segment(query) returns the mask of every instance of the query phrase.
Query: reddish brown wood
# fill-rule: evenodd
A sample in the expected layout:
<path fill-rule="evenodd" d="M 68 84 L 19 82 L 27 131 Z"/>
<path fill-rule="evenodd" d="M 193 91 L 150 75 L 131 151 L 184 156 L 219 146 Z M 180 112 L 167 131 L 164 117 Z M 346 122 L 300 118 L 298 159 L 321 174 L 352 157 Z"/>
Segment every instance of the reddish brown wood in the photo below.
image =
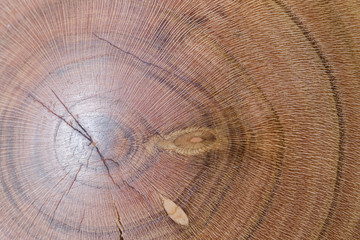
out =
<path fill-rule="evenodd" d="M 360 75 L 360 3 L 354 0 L 312 1 L 278 0 L 248 1 L 114 0 L 0 0 L 0 239 L 157 239 L 360 239 Z"/>

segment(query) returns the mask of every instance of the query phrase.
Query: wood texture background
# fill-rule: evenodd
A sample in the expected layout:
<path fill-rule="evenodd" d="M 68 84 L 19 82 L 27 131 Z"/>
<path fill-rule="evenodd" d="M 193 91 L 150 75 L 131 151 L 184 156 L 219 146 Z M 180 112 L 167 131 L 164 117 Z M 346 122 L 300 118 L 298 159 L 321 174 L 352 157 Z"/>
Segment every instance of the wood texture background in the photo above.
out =
<path fill-rule="evenodd" d="M 226 239 L 360 239 L 360 2 L 353 0 L 312 1 L 280 0 L 209 1 L 153 0 L 0 0 L 0 239 Z"/>

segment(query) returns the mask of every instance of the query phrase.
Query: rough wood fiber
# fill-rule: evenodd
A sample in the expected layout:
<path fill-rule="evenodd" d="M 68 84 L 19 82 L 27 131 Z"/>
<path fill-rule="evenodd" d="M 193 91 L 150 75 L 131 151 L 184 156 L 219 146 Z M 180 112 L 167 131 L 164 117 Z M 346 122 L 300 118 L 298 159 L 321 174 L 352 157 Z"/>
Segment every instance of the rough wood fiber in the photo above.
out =
<path fill-rule="evenodd" d="M 323 1 L 247 0 L 241 1 L 219 0 L 156 0 L 0 0 L 0 239 L 187 239 L 360 239 L 360 14 L 360 1 L 342 0 Z"/>

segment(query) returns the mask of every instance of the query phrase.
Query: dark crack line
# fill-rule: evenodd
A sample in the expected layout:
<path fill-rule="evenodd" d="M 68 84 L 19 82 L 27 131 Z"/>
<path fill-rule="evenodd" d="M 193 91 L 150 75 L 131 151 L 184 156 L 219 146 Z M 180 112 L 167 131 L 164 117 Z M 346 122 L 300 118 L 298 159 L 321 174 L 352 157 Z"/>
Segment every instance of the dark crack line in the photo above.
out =
<path fill-rule="evenodd" d="M 55 96 L 65 109 L 70 115 L 78 125 L 84 132 L 83 136 L 90 141 L 89 145 L 92 144 L 95 148 L 97 152 L 104 164 L 108 171 L 109 173 L 109 168 L 107 164 L 106 165 L 106 161 L 111 161 L 118 166 L 119 166 L 119 163 L 118 163 L 112 159 L 105 159 L 101 153 L 99 148 L 93 140 L 91 136 L 87 131 L 82 125 L 79 121 L 72 113 L 69 109 L 55 92 L 51 89 L 51 90 Z"/>
<path fill-rule="evenodd" d="M 70 127 L 77 132 L 83 136 L 88 140 L 91 141 L 91 139 L 89 138 L 82 132 L 76 128 L 70 123 L 65 119 L 64 118 L 53 111 L 46 105 L 35 97 L 31 95 L 30 95 L 33 99 L 33 100 L 37 102 L 41 105 L 49 112 L 64 122 Z"/>
<path fill-rule="evenodd" d="M 93 144 L 95 149 L 96 149 L 101 159 L 104 163 L 105 167 L 109 170 L 109 168 L 106 163 L 106 161 L 111 161 L 118 166 L 119 166 L 119 163 L 112 159 L 105 159 L 101 153 L 98 147 L 98 146 L 95 145 L 93 140 L 86 130 L 75 117 L 68 108 L 53 90 L 51 88 L 51 90 L 54 94 L 58 100 L 70 115 L 84 132 L 85 133 L 82 132 L 78 129 L 74 127 L 74 126 L 61 116 L 53 111 L 46 105 L 42 102 L 36 98 L 34 96 L 30 95 L 33 99 L 33 100 L 37 102 L 50 112 L 52 114 L 57 117 L 64 122 L 70 127 L 74 130 L 80 134 L 90 142 L 89 145 Z"/>
<path fill-rule="evenodd" d="M 83 164 L 81 164 L 71 184 L 72 185 L 70 185 L 68 190 L 67 193 L 67 195 L 70 191 L 78 176 L 78 175 L 80 172 L 83 166 Z"/>
<path fill-rule="evenodd" d="M 88 138 L 88 139 L 92 144 L 93 142 L 93 141 L 91 137 L 87 131 L 86 130 L 75 117 L 69 109 L 63 102 L 59 97 L 54 91 L 52 88 L 51 90 L 55 96 L 65 109 L 75 121 L 78 125 L 84 132 Z"/>
<path fill-rule="evenodd" d="M 64 191 L 54 210 L 50 224 L 48 230 L 49 230 L 55 218 L 56 213 L 65 195 L 67 195 L 70 191 L 78 176 L 78 175 L 80 172 L 82 168 L 83 164 L 81 164 L 78 170 L 75 175 L 73 180 L 70 185 L 67 191 Z M 52 238 L 52 236 L 54 231 L 53 231 L 50 237 L 51 240 Z"/>
<path fill-rule="evenodd" d="M 109 160 L 113 162 L 119 166 L 119 163 L 116 162 L 112 159 L 105 159 L 104 157 L 97 146 L 95 146 L 95 148 L 103 163 L 106 168 L 107 171 L 109 175 L 112 179 L 113 181 L 113 179 L 110 173 L 110 169 L 106 162 L 108 160 Z"/>
<path fill-rule="evenodd" d="M 79 233 L 81 231 L 81 227 L 85 217 L 85 210 L 84 208 L 82 215 L 79 225 L 78 229 Z"/>
<path fill-rule="evenodd" d="M 96 38 L 107 43 L 111 46 L 115 48 L 121 52 L 134 58 L 144 64 L 158 69 L 176 78 L 193 85 L 209 93 L 209 92 L 211 92 L 201 85 L 197 83 L 187 79 L 179 75 L 169 71 L 161 67 L 160 66 L 150 62 L 148 62 L 144 60 L 132 53 L 128 51 L 126 51 L 117 46 L 111 42 L 105 39 L 100 37 L 94 33 L 92 33 Z"/>
<path fill-rule="evenodd" d="M 94 148 L 94 146 L 91 150 L 91 151 L 88 158 L 87 159 L 86 167 L 87 169 L 89 165 L 89 161 L 93 152 Z"/>
<path fill-rule="evenodd" d="M 36 220 L 38 216 L 42 210 L 42 209 L 44 206 L 48 201 L 51 196 L 52 195 L 48 196 L 44 202 L 39 209 L 31 224 L 29 228 L 31 228 Z M 69 174 L 72 171 L 67 172 L 55 185 L 54 188 L 58 186 Z"/>
<path fill-rule="evenodd" d="M 64 197 L 67 193 L 69 191 L 65 191 L 63 192 L 61 197 L 57 203 L 52 215 L 52 216 L 47 232 L 48 232 L 51 227 L 53 222 L 55 218 L 56 213 Z M 50 237 L 51 240 L 52 238 L 52 236 L 54 232 L 53 230 L 52 233 Z M 78 175 L 76 175 L 74 179 L 76 179 L 76 176 Z M 72 187 L 72 185 L 74 181 L 73 181 L 71 185 Z"/>
<path fill-rule="evenodd" d="M 124 228 L 121 222 L 120 215 L 115 203 L 114 199 L 113 198 L 113 202 L 115 210 L 117 217 L 117 225 L 116 223 L 119 233 L 119 238 L 120 240 L 124 240 L 123 236 Z"/>
<path fill-rule="evenodd" d="M 55 218 L 56 213 L 65 195 L 69 194 L 70 190 L 71 190 L 74 183 L 76 182 L 78 175 L 80 172 L 83 166 L 83 164 L 81 164 L 78 170 L 75 175 L 73 180 L 70 185 L 67 191 L 64 191 L 54 210 L 50 224 L 47 231 L 50 229 L 53 222 Z M 50 237 L 51 240 L 54 232 L 53 230 Z M 81 226 L 83 219 L 82 219 L 79 226 Z"/>
<path fill-rule="evenodd" d="M 90 158 L 92 154 L 94 149 L 95 149 L 99 156 L 105 167 L 109 177 L 114 185 L 121 190 L 121 187 L 115 180 L 111 174 L 110 169 L 106 161 L 110 161 L 119 166 L 119 163 L 112 159 L 104 157 L 99 148 L 93 140 L 89 133 L 87 131 L 81 124 L 77 118 L 76 118 L 65 104 L 55 92 L 51 88 L 51 90 L 57 99 L 74 120 L 81 129 L 81 130 L 76 128 L 64 118 L 53 111 L 46 105 L 42 102 L 36 98 L 34 96 L 30 95 L 34 100 L 40 104 L 52 114 L 57 117 L 64 122 L 74 130 L 79 133 L 90 142 L 89 147 L 92 143 L 93 146 L 87 160 L 86 167 L 88 167 Z M 54 210 L 50 224 L 48 230 L 49 231 L 57 211 L 65 195 L 69 193 L 78 176 L 78 175 L 82 168 L 84 164 L 81 164 L 74 178 L 67 191 L 64 191 Z M 146 197 L 138 190 L 123 179 L 121 177 L 121 181 L 127 186 L 133 190 L 142 197 L 152 214 L 154 211 L 151 205 Z M 119 239 L 123 239 L 122 234 L 121 234 Z M 118 217 L 120 220 L 120 216 L 117 210 Z M 41 207 L 39 211 L 40 212 L 42 208 L 45 203 Z M 68 172 L 66 176 L 70 173 Z M 37 216 L 33 221 L 34 222 Z"/>

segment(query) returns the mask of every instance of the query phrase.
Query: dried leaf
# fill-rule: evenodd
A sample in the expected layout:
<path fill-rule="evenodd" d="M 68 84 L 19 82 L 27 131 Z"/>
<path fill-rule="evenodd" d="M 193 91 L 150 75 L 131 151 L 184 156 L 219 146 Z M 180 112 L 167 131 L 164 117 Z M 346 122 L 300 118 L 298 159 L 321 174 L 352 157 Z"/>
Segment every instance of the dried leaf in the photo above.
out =
<path fill-rule="evenodd" d="M 189 225 L 189 220 L 187 215 L 182 208 L 177 205 L 171 200 L 165 197 L 161 196 L 163 203 L 164 208 L 170 218 L 176 223 L 180 225 L 187 226 Z"/>

